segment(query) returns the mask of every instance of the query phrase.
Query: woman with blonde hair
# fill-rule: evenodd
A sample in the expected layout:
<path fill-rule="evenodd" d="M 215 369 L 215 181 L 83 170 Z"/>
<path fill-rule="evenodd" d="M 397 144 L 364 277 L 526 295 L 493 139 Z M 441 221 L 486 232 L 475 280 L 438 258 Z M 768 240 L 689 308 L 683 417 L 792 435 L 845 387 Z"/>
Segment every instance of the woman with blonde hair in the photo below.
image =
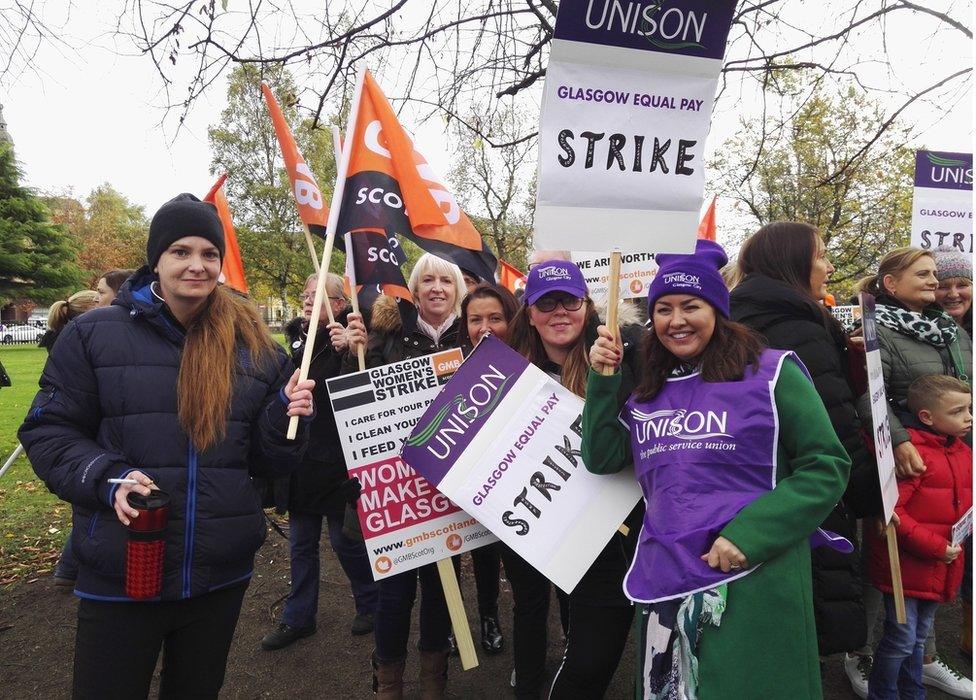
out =
<path fill-rule="evenodd" d="M 937 306 L 939 284 L 937 263 L 933 251 L 912 247 L 901 247 L 882 257 L 877 274 L 861 279 L 857 288 L 876 297 L 876 328 L 883 370 L 891 437 L 898 476 L 902 478 L 914 477 L 925 471 L 926 466 L 910 439 L 903 422 L 912 418 L 907 403 L 909 386 L 918 378 L 930 374 L 950 375 L 969 383 L 972 364 L 972 342 L 969 335 L 944 311 Z M 964 697 L 972 694 L 972 682 L 949 667 L 937 654 L 934 627 L 926 641 L 922 682 L 951 694 Z M 880 607 L 880 594 L 872 587 L 864 587 L 869 642 L 860 653 L 870 659 L 874 623 Z M 870 426 L 871 403 L 869 390 L 858 401 L 858 412 Z M 867 537 L 871 547 L 884 546 L 883 541 Z M 971 444 L 971 433 L 965 439 Z"/>
<path fill-rule="evenodd" d="M 160 650 L 163 654 L 160 697 L 216 698 L 223 681 L 227 656 L 257 550 L 266 536 L 264 516 L 250 477 L 286 474 L 300 463 L 308 437 L 305 420 L 295 441 L 285 439 L 290 416 L 312 416 L 312 381 L 300 382 L 284 352 L 275 344 L 253 303 L 217 285 L 224 249 L 223 229 L 214 207 L 186 193 L 164 204 L 150 222 L 146 264 L 123 285 L 116 304 L 91 311 L 67 326 L 52 351 L 40 379 L 40 389 L 18 434 L 36 473 L 56 495 L 72 504 L 74 553 L 80 563 L 75 593 L 81 598 L 76 629 L 73 698 L 147 697 Z M 135 555 L 143 521 L 156 531 L 152 563 Z M 168 496 L 168 518 L 148 509 L 151 503 L 163 504 Z"/>
<path fill-rule="evenodd" d="M 73 294 L 66 299 L 55 301 L 50 307 L 47 321 L 48 329 L 39 342 L 39 346 L 50 351 L 59 335 L 69 321 L 96 307 L 98 300 L 98 293 L 91 290 L 82 290 Z"/>
<path fill-rule="evenodd" d="M 357 344 L 366 344 L 366 367 L 375 367 L 458 347 L 461 299 L 467 287 L 458 266 L 426 252 L 419 258 L 410 275 L 408 286 L 414 301 L 415 315 L 406 312 L 403 317 L 393 297 L 380 296 L 373 306 L 368 336 L 359 314 L 350 314 L 346 335 L 350 350 L 345 361 L 347 372 L 356 370 L 354 349 Z M 427 700 L 443 697 L 446 687 L 451 625 L 446 602 L 435 565 L 426 566 L 382 579 L 379 583 L 379 597 L 374 618 L 373 689 L 378 699 L 397 700 L 403 697 L 403 682 L 412 614 L 419 581 L 422 593 L 419 636 L 421 697 Z"/>

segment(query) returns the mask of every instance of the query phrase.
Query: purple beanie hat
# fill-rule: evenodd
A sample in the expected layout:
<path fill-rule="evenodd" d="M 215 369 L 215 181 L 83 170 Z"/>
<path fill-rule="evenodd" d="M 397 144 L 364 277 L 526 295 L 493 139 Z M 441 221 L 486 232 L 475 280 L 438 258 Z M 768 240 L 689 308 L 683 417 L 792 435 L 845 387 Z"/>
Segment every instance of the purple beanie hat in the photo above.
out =
<path fill-rule="evenodd" d="M 728 261 L 725 251 L 717 242 L 699 238 L 694 254 L 658 254 L 656 258 L 659 268 L 649 287 L 648 298 L 649 315 L 653 318 L 653 309 L 655 301 L 662 296 L 672 294 L 685 294 L 699 297 L 711 304 L 724 318 L 729 318 L 729 292 L 719 271 Z"/>

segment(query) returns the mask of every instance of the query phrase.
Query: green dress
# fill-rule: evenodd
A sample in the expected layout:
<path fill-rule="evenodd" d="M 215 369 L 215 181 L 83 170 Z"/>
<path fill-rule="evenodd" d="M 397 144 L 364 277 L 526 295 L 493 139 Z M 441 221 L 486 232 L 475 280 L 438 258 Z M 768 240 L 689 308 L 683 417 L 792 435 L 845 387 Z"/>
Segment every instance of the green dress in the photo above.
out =
<path fill-rule="evenodd" d="M 800 369 L 788 362 L 784 364 L 774 389 L 779 425 L 777 487 L 744 508 L 720 533 L 744 552 L 751 567 L 763 564 L 751 574 L 728 584 L 727 606 L 719 627 L 706 627 L 699 642 L 699 695 L 700 700 L 822 698 L 816 631 L 813 614 L 809 537 L 831 511 L 844 492 L 850 469 L 849 457 L 834 432 L 819 395 Z M 582 457 L 589 471 L 596 473 L 614 473 L 632 464 L 629 433 L 617 420 L 619 375 L 602 376 L 590 371 L 583 415 Z"/>

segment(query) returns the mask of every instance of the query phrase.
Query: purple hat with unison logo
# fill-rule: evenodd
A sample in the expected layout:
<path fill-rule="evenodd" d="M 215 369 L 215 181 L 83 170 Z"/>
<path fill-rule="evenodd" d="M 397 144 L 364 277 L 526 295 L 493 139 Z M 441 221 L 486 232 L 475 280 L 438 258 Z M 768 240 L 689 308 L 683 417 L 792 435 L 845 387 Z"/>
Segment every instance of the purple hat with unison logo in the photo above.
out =
<path fill-rule="evenodd" d="M 558 291 L 567 293 L 579 298 L 585 298 L 588 294 L 588 289 L 583 275 L 579 268 L 573 263 L 565 260 L 550 260 L 538 264 L 529 271 L 525 286 L 525 305 L 532 305 L 540 298 L 546 294 Z"/>
<path fill-rule="evenodd" d="M 649 287 L 648 298 L 649 315 L 653 317 L 653 309 L 655 301 L 662 296 L 672 294 L 685 294 L 699 297 L 712 305 L 718 313 L 729 319 L 729 292 L 719 271 L 728 261 L 725 251 L 718 243 L 709 240 L 698 239 L 695 254 L 660 254 L 656 256 L 659 268 Z"/>

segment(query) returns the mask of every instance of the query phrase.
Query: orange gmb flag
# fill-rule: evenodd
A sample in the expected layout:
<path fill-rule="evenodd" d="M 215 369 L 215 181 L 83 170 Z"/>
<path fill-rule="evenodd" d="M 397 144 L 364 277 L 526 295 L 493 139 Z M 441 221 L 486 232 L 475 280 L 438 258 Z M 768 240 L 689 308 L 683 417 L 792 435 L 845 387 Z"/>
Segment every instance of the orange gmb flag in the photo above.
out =
<path fill-rule="evenodd" d="M 702 219 L 699 226 L 697 235 L 699 239 L 716 240 L 716 206 L 717 194 L 713 199 Z"/>
<path fill-rule="evenodd" d="M 278 140 L 292 186 L 292 191 L 302 220 L 313 233 L 325 238 L 329 211 L 314 176 L 298 149 L 297 145 L 278 104 L 269 86 L 263 82 L 261 86 Z"/>
<path fill-rule="evenodd" d="M 391 106 L 370 74 L 365 72 L 356 121 L 347 137 L 352 139 L 338 234 L 361 229 L 383 230 L 389 235 L 403 235 L 425 250 L 448 260 L 486 280 L 494 280 L 496 260 L 469 219 L 460 208 L 453 194 L 445 187 L 424 158 L 414 147 L 411 137 L 399 122 Z"/>
<path fill-rule="evenodd" d="M 526 275 L 512 265 L 503 260 L 499 260 L 499 283 L 514 294 L 520 289 L 524 289 L 526 281 Z"/>
<path fill-rule="evenodd" d="M 249 292 L 244 270 L 243 261 L 233 225 L 228 202 L 224 193 L 223 185 L 227 177 L 226 173 L 221 175 L 205 197 L 204 201 L 214 203 L 223 227 L 225 246 L 221 275 L 221 280 L 225 283 L 246 294 Z"/>

